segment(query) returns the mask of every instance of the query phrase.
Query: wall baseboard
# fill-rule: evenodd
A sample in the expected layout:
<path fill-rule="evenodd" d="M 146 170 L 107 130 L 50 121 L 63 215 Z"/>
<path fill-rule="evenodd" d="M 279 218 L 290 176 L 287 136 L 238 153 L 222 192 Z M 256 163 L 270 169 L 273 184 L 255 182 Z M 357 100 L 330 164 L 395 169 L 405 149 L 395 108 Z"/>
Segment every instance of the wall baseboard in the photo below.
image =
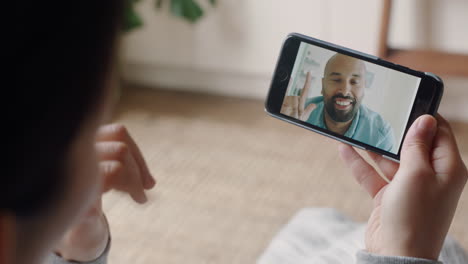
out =
<path fill-rule="evenodd" d="M 265 74 L 251 74 L 245 73 L 202 70 L 193 68 L 171 67 L 159 65 L 137 64 L 130 63 L 123 65 L 123 76 L 124 80 L 130 83 L 147 87 L 154 87 L 160 89 L 179 91 L 201 92 L 219 95 L 240 97 L 263 100 L 265 99 L 270 85 L 271 75 Z M 466 103 L 468 100 L 468 78 L 454 77 L 444 77 L 445 86 L 444 95 L 440 105 L 439 112 L 448 119 L 456 121 L 468 122 L 468 106 Z"/>
<path fill-rule="evenodd" d="M 202 70 L 193 68 L 171 67 L 158 65 L 136 64 L 123 64 L 123 79 L 127 82 L 148 87 L 155 87 L 169 90 L 198 92 L 229 96 L 259 99 L 265 99 L 270 85 L 271 75 L 265 74 L 251 74 L 245 73 Z"/>

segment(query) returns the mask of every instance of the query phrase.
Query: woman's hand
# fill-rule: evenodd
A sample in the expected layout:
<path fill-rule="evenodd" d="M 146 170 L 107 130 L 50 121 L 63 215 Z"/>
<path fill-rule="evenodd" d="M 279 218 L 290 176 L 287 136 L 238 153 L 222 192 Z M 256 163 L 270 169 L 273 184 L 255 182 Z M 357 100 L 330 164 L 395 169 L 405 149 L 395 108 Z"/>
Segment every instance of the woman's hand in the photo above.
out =
<path fill-rule="evenodd" d="M 102 194 L 110 190 L 118 190 L 129 194 L 134 201 L 141 204 L 147 201 L 145 191 L 153 188 L 156 182 L 152 176 L 138 147 L 124 126 L 116 124 L 102 126 L 97 133 L 96 140 L 96 149 L 99 162 L 100 175 L 102 182 L 102 192 L 95 204 L 83 218 L 67 232 L 59 244 L 56 249 L 56 253 L 66 259 L 83 262 L 94 260 L 100 256 L 105 249 L 109 239 L 109 228 L 104 214 L 102 210 Z"/>
<path fill-rule="evenodd" d="M 368 222 L 365 239 L 366 248 L 368 252 L 381 255 L 392 256 L 408 256 L 436 260 L 438 257 L 456 209 L 458 201 L 468 177 L 468 173 L 458 151 L 454 136 L 448 122 L 439 115 L 435 120 L 432 116 L 426 115 L 417 119 L 408 131 L 402 148 L 400 164 L 384 159 L 380 155 L 369 153 L 372 158 L 390 183 L 382 179 L 374 168 L 369 164 L 351 147 L 347 145 L 340 145 L 340 155 L 351 170 L 353 175 L 360 184 L 371 196 L 374 200 L 374 208 Z"/>

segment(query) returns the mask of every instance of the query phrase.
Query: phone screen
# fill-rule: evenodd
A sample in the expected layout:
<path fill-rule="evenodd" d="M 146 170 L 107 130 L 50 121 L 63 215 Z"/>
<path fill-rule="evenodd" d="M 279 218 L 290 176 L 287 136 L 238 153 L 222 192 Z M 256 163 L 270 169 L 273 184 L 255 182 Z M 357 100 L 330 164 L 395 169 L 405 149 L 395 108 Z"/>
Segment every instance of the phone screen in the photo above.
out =
<path fill-rule="evenodd" d="M 397 155 L 403 140 L 412 109 L 421 81 L 420 77 L 395 70 L 307 43 L 301 41 L 297 53 L 281 108 L 281 113 L 307 123 L 317 128 L 340 135 Z M 294 108 L 301 110 L 294 112 L 290 110 Z"/>

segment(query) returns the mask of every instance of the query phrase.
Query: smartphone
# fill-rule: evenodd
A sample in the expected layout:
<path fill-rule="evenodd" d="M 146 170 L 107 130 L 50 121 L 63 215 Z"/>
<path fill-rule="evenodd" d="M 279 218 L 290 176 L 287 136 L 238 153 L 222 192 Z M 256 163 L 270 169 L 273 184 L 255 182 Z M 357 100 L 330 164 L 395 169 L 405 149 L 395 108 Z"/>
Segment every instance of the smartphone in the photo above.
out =
<path fill-rule="evenodd" d="M 402 143 L 408 129 L 417 118 L 424 114 L 436 114 L 443 92 L 443 81 L 434 74 L 415 70 L 383 60 L 377 57 L 300 34 L 293 33 L 288 35 L 283 44 L 265 104 L 265 111 L 274 117 L 362 149 L 375 152 L 388 159 L 399 162 Z"/>

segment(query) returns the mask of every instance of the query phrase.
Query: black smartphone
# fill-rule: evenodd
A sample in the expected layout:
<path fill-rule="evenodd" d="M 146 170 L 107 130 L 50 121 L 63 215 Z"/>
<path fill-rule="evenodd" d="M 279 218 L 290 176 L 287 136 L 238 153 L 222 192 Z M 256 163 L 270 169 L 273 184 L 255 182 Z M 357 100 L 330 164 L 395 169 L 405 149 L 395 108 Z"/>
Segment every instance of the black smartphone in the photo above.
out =
<path fill-rule="evenodd" d="M 443 93 L 443 81 L 435 74 L 418 71 L 383 60 L 377 57 L 293 32 L 284 41 L 272 80 L 265 106 L 267 112 L 274 117 L 365 150 L 373 151 L 391 160 L 399 162 L 402 142 L 409 127 L 420 115 L 427 114 L 435 115 Z"/>

